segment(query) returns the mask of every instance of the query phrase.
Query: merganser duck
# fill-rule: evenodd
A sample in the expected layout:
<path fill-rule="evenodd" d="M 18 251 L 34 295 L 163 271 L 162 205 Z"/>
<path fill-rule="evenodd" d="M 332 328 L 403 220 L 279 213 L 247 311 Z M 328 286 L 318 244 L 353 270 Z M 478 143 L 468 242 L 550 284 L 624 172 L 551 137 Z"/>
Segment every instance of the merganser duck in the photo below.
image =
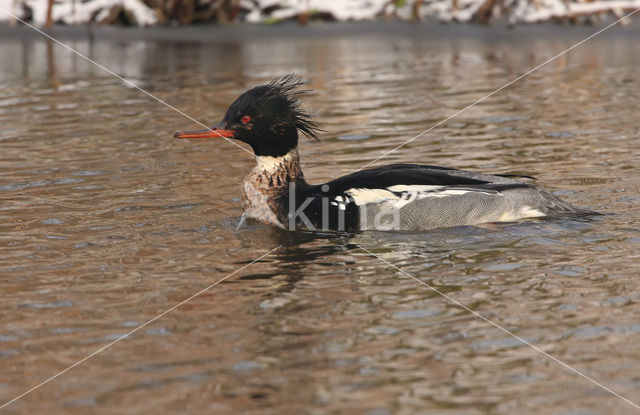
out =
<path fill-rule="evenodd" d="M 257 165 L 244 179 L 242 192 L 243 218 L 253 218 L 265 223 L 292 230 L 299 228 L 347 231 L 378 230 L 395 230 L 416 231 L 464 225 L 475 225 L 493 222 L 513 222 L 521 219 L 564 214 L 582 215 L 595 213 L 566 203 L 547 191 L 515 178 L 528 176 L 493 175 L 420 164 L 394 164 L 358 171 L 320 185 L 311 185 L 306 182 L 301 168 L 298 151 L 298 132 L 310 139 L 318 140 L 319 128 L 301 108 L 300 96 L 309 91 L 300 89 L 302 82 L 296 75 L 287 75 L 245 92 L 232 103 L 220 124 L 209 129 L 175 133 L 175 138 L 233 138 L 247 143 L 254 151 Z"/>

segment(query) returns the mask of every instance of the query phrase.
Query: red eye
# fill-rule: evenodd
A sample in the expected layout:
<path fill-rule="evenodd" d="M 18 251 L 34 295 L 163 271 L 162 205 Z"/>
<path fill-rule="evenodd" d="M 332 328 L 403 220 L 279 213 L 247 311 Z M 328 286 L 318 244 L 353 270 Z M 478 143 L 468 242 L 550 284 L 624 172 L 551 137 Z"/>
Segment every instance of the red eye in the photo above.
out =
<path fill-rule="evenodd" d="M 245 115 L 241 118 L 241 122 L 245 124 L 251 121 L 251 117 L 249 115 Z"/>

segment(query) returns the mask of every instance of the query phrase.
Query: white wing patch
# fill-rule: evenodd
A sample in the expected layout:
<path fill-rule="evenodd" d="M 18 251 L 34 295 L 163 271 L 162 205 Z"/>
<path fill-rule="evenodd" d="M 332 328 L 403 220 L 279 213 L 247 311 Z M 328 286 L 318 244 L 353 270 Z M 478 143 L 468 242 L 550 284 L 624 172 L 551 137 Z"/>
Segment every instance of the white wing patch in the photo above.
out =
<path fill-rule="evenodd" d="M 422 192 L 433 191 L 444 188 L 443 186 L 431 185 L 396 185 L 386 188 L 393 192 Z"/>
<path fill-rule="evenodd" d="M 394 185 L 383 189 L 355 188 L 350 189 L 344 192 L 350 195 L 354 202 L 358 206 L 370 203 L 378 203 L 391 202 L 394 208 L 399 209 L 408 204 L 414 201 L 431 197 L 435 197 L 439 198 L 458 195 L 462 195 L 468 193 L 476 193 L 497 194 L 494 192 L 484 191 L 480 189 L 464 188 L 454 188 L 442 186 L 430 185 Z"/>
<path fill-rule="evenodd" d="M 332 200 L 331 205 L 336 206 L 341 210 L 346 210 L 346 204 L 342 202 L 342 197 L 340 196 L 336 196 L 338 197 L 333 198 L 337 201 L 333 201 Z"/>
<path fill-rule="evenodd" d="M 398 197 L 391 191 L 383 189 L 355 188 L 346 191 L 345 193 L 349 194 L 353 200 L 356 205 L 360 206 L 368 203 L 372 203 L 379 202 L 391 199 L 398 199 Z"/>

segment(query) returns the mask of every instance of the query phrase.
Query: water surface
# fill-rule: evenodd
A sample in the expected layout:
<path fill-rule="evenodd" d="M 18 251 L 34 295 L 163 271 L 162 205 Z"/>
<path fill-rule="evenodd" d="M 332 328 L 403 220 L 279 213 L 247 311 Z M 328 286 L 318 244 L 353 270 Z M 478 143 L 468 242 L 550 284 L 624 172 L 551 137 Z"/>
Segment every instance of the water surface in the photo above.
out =
<path fill-rule="evenodd" d="M 236 229 L 240 216 L 240 181 L 255 163 L 248 154 L 224 141 L 172 140 L 173 131 L 200 127 L 74 54 L 36 37 L 4 36 L 0 42 L 0 252 L 0 401 L 6 402 L 275 247 L 282 248 L 4 409 L 5 413 L 276 413 L 627 414 L 635 408 L 554 362 L 363 251 L 362 246 L 633 401 L 640 397 L 640 254 L 640 125 L 639 42 L 626 31 L 617 31 L 591 41 L 393 153 L 379 163 L 418 162 L 488 172 L 534 175 L 539 184 L 574 204 L 605 213 L 594 220 L 558 219 L 438 230 L 422 233 L 365 233 L 354 235 L 290 233 L 252 222 Z M 321 143 L 301 143 L 301 155 L 308 181 L 319 182 L 353 171 L 585 37 L 592 30 L 534 30 L 464 29 L 463 34 L 438 36 L 437 31 L 328 29 L 286 29 L 281 36 L 251 36 L 241 32 L 209 30 L 178 42 L 132 36 L 66 37 L 70 45 L 199 121 L 215 125 L 236 95 L 277 75 L 295 72 L 303 76 L 314 91 L 304 103 L 325 131 Z"/>

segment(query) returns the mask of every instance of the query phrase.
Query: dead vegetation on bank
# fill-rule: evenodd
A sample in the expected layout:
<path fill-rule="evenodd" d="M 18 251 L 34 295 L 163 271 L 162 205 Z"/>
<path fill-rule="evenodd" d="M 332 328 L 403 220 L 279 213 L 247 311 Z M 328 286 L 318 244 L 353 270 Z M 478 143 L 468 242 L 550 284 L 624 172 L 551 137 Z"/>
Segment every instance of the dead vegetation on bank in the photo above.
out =
<path fill-rule="evenodd" d="M 640 0 L 408 0 L 177 0 L 0 0 L 0 7 L 10 8 L 20 18 L 38 25 L 67 24 L 88 24 L 137 26 L 162 25 L 221 24 L 247 22 L 270 24 L 293 19 L 303 25 L 313 20 L 332 21 L 394 19 L 412 22 L 431 20 L 446 22 L 467 22 L 487 24 L 502 20 L 511 24 L 544 22 L 549 21 L 576 24 L 590 24 L 612 17 L 619 18 L 628 12 L 640 8 Z"/>

